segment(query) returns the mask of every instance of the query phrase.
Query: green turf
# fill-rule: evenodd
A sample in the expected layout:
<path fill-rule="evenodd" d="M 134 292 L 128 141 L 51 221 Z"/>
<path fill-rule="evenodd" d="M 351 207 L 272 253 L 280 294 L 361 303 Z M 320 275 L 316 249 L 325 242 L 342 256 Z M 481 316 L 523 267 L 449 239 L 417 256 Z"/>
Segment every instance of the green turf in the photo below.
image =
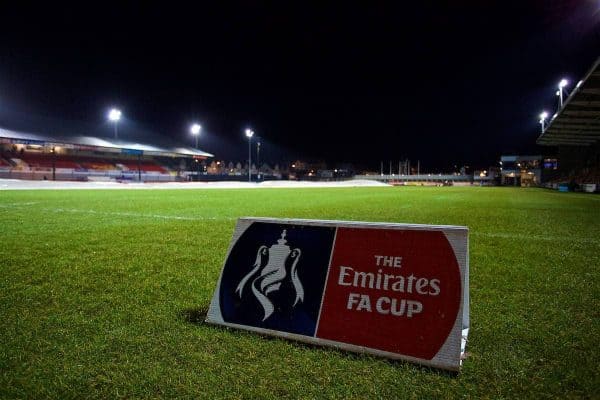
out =
<path fill-rule="evenodd" d="M 402 188 L 221 190 L 31 191 L 0 191 L 0 398 L 134 398 L 167 397 L 208 398 L 509 398 L 600 397 L 600 276 L 600 196 L 531 189 L 497 188 Z M 468 225 L 470 229 L 471 325 L 469 355 L 459 376 L 419 366 L 295 343 L 207 325 L 202 322 L 211 298 L 236 219 L 241 216 L 263 216 Z"/>

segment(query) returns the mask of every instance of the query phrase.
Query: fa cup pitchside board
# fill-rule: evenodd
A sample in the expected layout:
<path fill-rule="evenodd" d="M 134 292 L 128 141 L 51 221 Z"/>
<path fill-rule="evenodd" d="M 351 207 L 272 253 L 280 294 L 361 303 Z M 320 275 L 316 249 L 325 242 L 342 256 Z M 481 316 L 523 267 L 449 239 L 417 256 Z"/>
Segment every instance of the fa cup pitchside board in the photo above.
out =
<path fill-rule="evenodd" d="M 207 322 L 317 344 L 396 359 L 401 359 L 450 370 L 459 370 L 469 328 L 468 259 L 468 229 L 464 227 L 285 219 L 241 218 L 237 224 L 207 317 Z"/>

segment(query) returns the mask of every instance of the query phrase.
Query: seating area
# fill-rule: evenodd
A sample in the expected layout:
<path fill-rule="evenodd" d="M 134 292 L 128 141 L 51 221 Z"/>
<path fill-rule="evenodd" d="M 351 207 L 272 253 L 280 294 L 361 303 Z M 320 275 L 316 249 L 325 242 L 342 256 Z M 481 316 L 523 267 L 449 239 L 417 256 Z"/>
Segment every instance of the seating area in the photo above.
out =
<path fill-rule="evenodd" d="M 139 167 L 141 171 L 148 172 L 168 173 L 168 170 L 157 164 L 151 161 L 145 160 L 140 163 Z M 138 169 L 138 163 L 133 161 L 121 161 L 116 165 L 122 165 L 126 170 L 137 171 Z"/>
<path fill-rule="evenodd" d="M 576 171 L 572 171 L 568 174 L 560 176 L 545 182 L 544 186 L 548 187 L 557 188 L 560 186 L 576 191 L 580 190 L 583 191 L 596 191 L 600 186 L 600 167 L 587 167 Z"/>
<path fill-rule="evenodd" d="M 578 184 L 600 184 L 600 168 L 585 168 L 571 175 L 567 179 L 570 181 L 576 182 Z"/>
<path fill-rule="evenodd" d="M 53 165 L 57 168 L 68 169 L 79 171 L 111 171 L 115 170 L 134 171 L 138 171 L 138 164 L 137 160 L 118 160 L 111 162 L 99 157 L 88 157 L 65 155 L 58 155 L 54 156 L 46 153 L 28 152 L 19 153 L 17 160 L 24 162 L 30 169 L 50 169 Z M 165 174 L 170 171 L 152 160 L 141 160 L 140 169 L 144 172 L 149 172 Z M 0 158 L 1 162 L 11 166 L 6 161 Z"/>
<path fill-rule="evenodd" d="M 96 170 L 100 171 L 113 170 L 117 169 L 116 165 L 107 161 L 101 159 L 95 158 L 78 158 L 78 162 L 82 169 L 91 170 Z"/>
<path fill-rule="evenodd" d="M 27 152 L 22 155 L 21 160 L 28 164 L 30 168 L 52 168 L 53 164 L 53 160 L 52 156 L 48 156 L 41 154 L 31 153 L 27 153 Z M 81 167 L 78 164 L 69 158 L 61 157 L 56 157 L 54 164 L 56 168 L 77 169 Z"/>

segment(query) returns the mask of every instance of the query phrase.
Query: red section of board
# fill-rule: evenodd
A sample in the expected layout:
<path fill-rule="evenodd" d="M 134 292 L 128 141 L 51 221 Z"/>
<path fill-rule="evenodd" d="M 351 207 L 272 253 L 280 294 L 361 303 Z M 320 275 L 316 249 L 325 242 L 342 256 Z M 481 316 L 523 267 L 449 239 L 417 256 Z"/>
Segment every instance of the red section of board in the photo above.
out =
<path fill-rule="evenodd" d="M 451 331 L 459 311 L 461 296 L 461 283 L 459 266 L 454 253 L 443 231 L 404 230 L 359 228 L 338 228 L 333 254 L 316 337 L 430 360 L 436 355 Z"/>

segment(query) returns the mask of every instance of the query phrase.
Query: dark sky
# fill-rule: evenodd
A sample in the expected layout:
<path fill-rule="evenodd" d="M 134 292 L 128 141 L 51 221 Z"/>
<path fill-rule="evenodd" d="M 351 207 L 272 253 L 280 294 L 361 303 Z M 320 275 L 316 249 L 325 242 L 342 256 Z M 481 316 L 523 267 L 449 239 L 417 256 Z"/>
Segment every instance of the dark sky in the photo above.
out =
<path fill-rule="evenodd" d="M 380 160 L 420 159 L 425 169 L 449 169 L 455 164 L 492 165 L 502 153 L 540 153 L 547 150 L 534 146 L 540 129 L 536 118 L 542 109 L 555 110 L 555 85 L 562 76 L 578 81 L 600 54 L 600 4 L 597 0 L 523 1 L 473 1 L 361 2 L 362 6 L 347 2 L 257 2 L 200 4 L 188 7 L 168 2 L 150 6 L 114 4 L 69 6 L 1 3 L 0 17 L 0 125 L 10 128 L 28 127 L 44 132 L 55 121 L 76 120 L 112 134 L 104 116 L 110 105 L 120 106 L 126 118 L 119 128 L 125 138 L 128 126 L 137 125 L 191 144 L 187 126 L 196 119 L 204 126 L 200 147 L 222 159 L 245 158 L 248 146 L 242 130 L 250 125 L 263 140 L 261 155 L 270 160 L 299 158 L 353 163 L 378 169 Z M 30 126 L 41 118 L 47 118 L 42 126 Z"/>

